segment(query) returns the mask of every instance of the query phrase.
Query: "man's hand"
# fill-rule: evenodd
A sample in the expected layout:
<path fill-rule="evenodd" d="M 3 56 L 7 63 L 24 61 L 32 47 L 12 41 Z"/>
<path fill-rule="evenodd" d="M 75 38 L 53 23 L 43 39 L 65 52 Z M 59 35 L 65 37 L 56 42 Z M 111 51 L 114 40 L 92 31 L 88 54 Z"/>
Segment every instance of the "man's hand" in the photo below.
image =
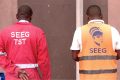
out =
<path fill-rule="evenodd" d="M 20 80 L 29 80 L 29 76 L 26 72 L 25 70 L 20 70 L 18 73 L 18 78 L 19 76 Z"/>
<path fill-rule="evenodd" d="M 78 61 L 79 61 L 78 55 L 80 51 L 81 50 L 72 50 L 72 56 L 73 60 Z"/>

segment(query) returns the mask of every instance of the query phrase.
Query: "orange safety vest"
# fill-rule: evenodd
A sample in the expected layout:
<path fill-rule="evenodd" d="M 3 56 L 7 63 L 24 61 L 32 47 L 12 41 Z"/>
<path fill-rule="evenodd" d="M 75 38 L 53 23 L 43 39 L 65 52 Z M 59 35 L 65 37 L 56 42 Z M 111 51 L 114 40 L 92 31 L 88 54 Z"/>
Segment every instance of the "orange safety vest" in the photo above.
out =
<path fill-rule="evenodd" d="M 113 49 L 112 45 L 111 28 L 110 26 L 106 24 L 100 23 L 90 22 L 92 23 L 90 23 L 86 25 L 81 28 L 82 32 L 82 49 L 79 55 L 79 62 L 80 66 L 79 70 L 80 76 L 80 80 L 117 80 L 117 62 L 116 58 L 117 54 Z"/>

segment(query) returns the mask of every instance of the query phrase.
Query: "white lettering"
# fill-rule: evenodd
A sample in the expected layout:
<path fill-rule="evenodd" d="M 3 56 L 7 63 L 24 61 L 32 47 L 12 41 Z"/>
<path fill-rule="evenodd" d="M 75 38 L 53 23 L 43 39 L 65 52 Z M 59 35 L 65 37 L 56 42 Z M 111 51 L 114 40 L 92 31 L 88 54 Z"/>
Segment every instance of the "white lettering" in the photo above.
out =
<path fill-rule="evenodd" d="M 22 39 L 24 45 L 26 40 L 25 37 L 24 39 Z"/>
<path fill-rule="evenodd" d="M 19 39 L 14 39 L 15 41 L 15 45 L 17 45 L 17 40 Z"/>
<path fill-rule="evenodd" d="M 20 45 L 22 44 L 22 39 L 18 39 L 18 40 L 17 44 Z"/>
<path fill-rule="evenodd" d="M 16 38 L 21 38 L 20 32 L 16 32 Z"/>
<path fill-rule="evenodd" d="M 25 32 L 21 32 L 21 38 L 24 38 L 25 36 Z"/>
<path fill-rule="evenodd" d="M 11 32 L 11 37 L 20 38 L 24 38 L 29 37 L 29 32 Z"/>
<path fill-rule="evenodd" d="M 15 33 L 13 32 L 11 32 L 11 37 L 15 37 Z"/>
<path fill-rule="evenodd" d="M 22 39 L 14 39 L 15 43 L 15 45 L 20 45 L 25 44 L 26 38 Z"/>
<path fill-rule="evenodd" d="M 14 38 L 15 44 L 16 45 L 20 45 L 25 44 L 26 40 L 30 35 L 29 32 L 11 32 L 11 37 Z"/>
<path fill-rule="evenodd" d="M 25 36 L 28 37 L 29 37 L 29 32 L 26 32 Z"/>

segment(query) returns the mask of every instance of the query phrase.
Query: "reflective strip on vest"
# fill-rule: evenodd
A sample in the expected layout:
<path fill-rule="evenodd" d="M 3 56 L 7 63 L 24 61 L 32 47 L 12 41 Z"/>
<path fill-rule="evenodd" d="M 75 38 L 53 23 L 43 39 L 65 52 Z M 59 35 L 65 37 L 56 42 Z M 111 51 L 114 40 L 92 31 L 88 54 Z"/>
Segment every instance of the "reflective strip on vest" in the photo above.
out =
<path fill-rule="evenodd" d="M 109 56 L 106 55 L 102 56 L 85 56 L 79 57 L 79 61 L 84 60 L 116 60 L 116 56 Z"/>
<path fill-rule="evenodd" d="M 117 69 L 112 69 L 106 70 L 108 69 L 104 70 L 79 70 L 79 73 L 82 74 L 99 74 L 112 73 L 116 73 L 117 71 Z"/>
<path fill-rule="evenodd" d="M 0 56 L 6 56 L 6 52 L 0 52 Z"/>
<path fill-rule="evenodd" d="M 38 67 L 38 64 L 14 64 L 17 66 L 22 69 L 27 68 L 34 68 Z"/>

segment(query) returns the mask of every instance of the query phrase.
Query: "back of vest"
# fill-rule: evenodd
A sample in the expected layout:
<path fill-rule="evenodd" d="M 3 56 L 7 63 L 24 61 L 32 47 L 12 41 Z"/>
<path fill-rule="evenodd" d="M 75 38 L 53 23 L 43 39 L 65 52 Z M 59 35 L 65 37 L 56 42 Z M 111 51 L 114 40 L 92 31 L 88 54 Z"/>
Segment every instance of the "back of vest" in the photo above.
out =
<path fill-rule="evenodd" d="M 80 80 L 117 80 L 117 71 L 116 67 L 117 69 L 116 57 L 117 53 L 114 52 L 112 45 L 112 44 L 111 27 L 109 25 L 101 23 L 96 23 L 92 22 L 94 23 L 90 23 L 86 25 L 81 28 L 82 32 L 82 49 L 79 55 L 80 71 L 79 69 L 80 76 Z"/>

